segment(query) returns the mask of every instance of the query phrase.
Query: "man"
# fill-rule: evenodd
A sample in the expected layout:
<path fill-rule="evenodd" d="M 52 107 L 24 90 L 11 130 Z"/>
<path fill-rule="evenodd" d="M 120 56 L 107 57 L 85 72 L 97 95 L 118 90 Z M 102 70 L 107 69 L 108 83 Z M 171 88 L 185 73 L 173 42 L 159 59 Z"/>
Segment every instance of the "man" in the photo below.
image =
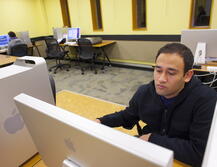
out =
<path fill-rule="evenodd" d="M 142 130 L 143 135 L 139 138 L 170 149 L 174 151 L 175 160 L 176 159 L 193 166 L 200 166 L 202 162 L 210 127 L 215 106 L 217 98 L 217 93 L 212 89 L 202 84 L 197 78 L 193 77 L 192 64 L 193 66 L 193 56 L 190 50 L 182 44 L 176 43 L 172 43 L 166 45 L 159 50 L 156 57 L 156 65 L 154 69 L 154 81 L 140 87 L 129 102 L 129 107 L 122 111 L 107 115 L 97 119 L 95 121 L 111 127 L 123 126 L 124 128 L 131 129 L 140 119 L 147 124 Z"/>
<path fill-rule="evenodd" d="M 9 33 L 8 31 L 9 38 L 10 36 L 10 41 L 8 45 L 8 47 L 7 54 L 10 55 L 11 53 L 11 49 L 12 47 L 20 44 L 24 44 L 24 41 L 20 40 L 22 39 L 17 38 L 15 33 L 11 31 Z"/>

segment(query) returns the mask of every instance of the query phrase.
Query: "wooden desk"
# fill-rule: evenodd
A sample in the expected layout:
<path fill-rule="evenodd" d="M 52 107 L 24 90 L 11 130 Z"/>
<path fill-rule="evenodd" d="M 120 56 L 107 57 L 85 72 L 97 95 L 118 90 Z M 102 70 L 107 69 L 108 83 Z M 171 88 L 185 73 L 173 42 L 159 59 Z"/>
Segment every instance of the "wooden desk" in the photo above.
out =
<path fill-rule="evenodd" d="M 31 49 L 31 53 L 30 54 L 32 57 L 33 53 L 33 48 L 36 48 L 38 54 L 41 58 L 41 55 L 39 51 L 38 46 L 42 45 L 40 44 L 35 44 L 33 45 L 31 44 L 26 45 L 28 46 L 28 49 Z M 6 54 L 8 49 L 6 48 L 1 50 L 0 49 L 0 54 L 3 53 L 5 53 Z"/>
<path fill-rule="evenodd" d="M 103 40 L 101 43 L 92 45 L 93 47 L 101 49 L 102 52 L 109 63 L 110 67 L 111 66 L 111 62 L 107 54 L 104 49 L 104 47 L 115 43 L 117 41 L 111 41 Z M 59 46 L 65 46 L 74 47 L 78 47 L 78 45 L 76 44 L 71 44 L 73 45 L 67 44 L 62 44 Z"/>
<path fill-rule="evenodd" d="M 0 67 L 3 67 L 11 64 L 16 61 L 17 56 L 16 58 L 16 56 L 12 56 L 0 54 Z"/>
<path fill-rule="evenodd" d="M 118 111 L 125 108 L 125 106 L 114 103 L 107 101 L 102 100 L 88 96 L 79 94 L 73 92 L 67 91 L 62 91 L 57 93 L 57 103 L 56 105 L 61 108 L 65 109 L 72 112 L 84 117 L 89 118 L 87 119 L 93 120 L 98 117 L 117 111 Z M 32 162 L 38 161 L 38 163 L 33 166 L 36 167 L 46 167 L 42 160 L 40 162 L 40 155 L 36 155 L 36 156 L 24 165 L 22 166 L 25 167 L 33 167 L 30 165 L 34 163 Z M 136 129 L 136 127 L 131 130 L 127 130 L 123 128 L 119 127 L 121 128 L 116 128 L 116 129 L 129 134 L 133 135 L 137 134 Z M 188 165 L 186 165 L 178 161 L 174 160 L 174 167 L 188 167 Z"/>

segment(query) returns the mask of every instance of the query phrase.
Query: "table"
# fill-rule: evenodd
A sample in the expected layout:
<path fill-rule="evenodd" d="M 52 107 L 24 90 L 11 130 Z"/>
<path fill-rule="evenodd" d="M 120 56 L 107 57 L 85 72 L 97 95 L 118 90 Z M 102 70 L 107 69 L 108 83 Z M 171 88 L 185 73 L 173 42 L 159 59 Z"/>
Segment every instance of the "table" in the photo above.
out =
<path fill-rule="evenodd" d="M 117 41 L 110 41 L 104 40 L 100 43 L 92 45 L 93 47 L 98 48 L 102 50 L 102 52 L 109 63 L 110 67 L 111 66 L 111 62 L 107 54 L 104 49 L 104 47 L 115 43 Z M 71 44 L 73 45 L 67 44 L 61 44 L 61 46 L 77 47 L 78 47 L 78 44 Z"/>
<path fill-rule="evenodd" d="M 33 48 L 36 48 L 38 54 L 41 58 L 41 55 L 39 51 L 38 46 L 42 45 L 40 44 L 33 44 L 35 45 L 31 44 L 26 45 L 29 47 L 27 48 L 32 50 L 31 51 L 30 55 L 33 55 Z M 6 54 L 8 49 L 6 47 L 5 49 L 1 49 L 0 51 L 0 55 L 2 53 L 5 53 Z"/>
<path fill-rule="evenodd" d="M 107 101 L 88 96 L 69 91 L 64 90 L 57 93 L 57 103 L 56 105 L 61 108 L 65 109 L 69 111 L 92 120 L 103 115 L 118 111 L 125 108 L 125 106 Z M 46 167 L 46 166 L 42 160 L 40 160 L 41 156 L 37 154 L 37 155 L 33 157 L 30 161 L 23 165 L 22 167 L 32 167 L 34 163 L 34 167 Z M 135 135 L 137 133 L 136 131 L 136 127 L 135 127 L 131 130 L 127 130 L 123 128 L 119 127 L 121 128 L 115 128 L 125 133 L 127 133 L 131 135 Z M 180 162 L 176 160 L 174 160 L 174 167 L 189 167 L 189 166 Z"/>
<path fill-rule="evenodd" d="M 16 56 L 12 56 L 1 54 L 0 55 L 0 67 L 3 67 L 11 64 L 16 61 L 17 56 L 16 58 Z"/>

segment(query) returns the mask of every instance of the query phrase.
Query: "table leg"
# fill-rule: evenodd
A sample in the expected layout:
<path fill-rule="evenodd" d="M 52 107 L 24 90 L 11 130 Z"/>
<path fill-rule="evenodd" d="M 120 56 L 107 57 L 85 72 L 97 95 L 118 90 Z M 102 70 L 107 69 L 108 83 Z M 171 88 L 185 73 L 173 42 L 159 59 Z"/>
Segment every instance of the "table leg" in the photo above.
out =
<path fill-rule="evenodd" d="M 41 57 L 42 57 L 37 46 L 38 45 L 33 45 L 33 47 L 35 47 L 40 58 Z"/>

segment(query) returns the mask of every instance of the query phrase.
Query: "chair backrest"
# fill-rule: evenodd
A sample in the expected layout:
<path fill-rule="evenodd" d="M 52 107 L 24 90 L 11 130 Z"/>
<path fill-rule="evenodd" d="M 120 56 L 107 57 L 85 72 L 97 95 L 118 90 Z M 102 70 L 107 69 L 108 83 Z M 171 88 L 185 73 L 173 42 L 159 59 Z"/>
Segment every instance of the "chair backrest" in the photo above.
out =
<path fill-rule="evenodd" d="M 25 44 L 18 44 L 12 47 L 11 48 L 11 55 L 16 56 L 27 56 L 28 54 L 28 46 Z"/>
<path fill-rule="evenodd" d="M 199 71 L 195 71 L 194 77 L 195 76 L 199 79 L 200 79 L 202 83 L 210 87 L 211 87 L 217 91 L 217 73 L 215 72 L 211 72 Z"/>
<path fill-rule="evenodd" d="M 56 39 L 52 38 L 45 38 L 45 43 L 46 41 L 47 48 L 46 52 L 48 57 L 57 57 L 62 52 L 58 42 Z"/>
<path fill-rule="evenodd" d="M 90 40 L 89 39 L 81 38 L 80 39 L 79 38 L 77 42 L 79 49 L 79 57 L 83 59 L 92 59 L 94 56 L 94 49 Z"/>

